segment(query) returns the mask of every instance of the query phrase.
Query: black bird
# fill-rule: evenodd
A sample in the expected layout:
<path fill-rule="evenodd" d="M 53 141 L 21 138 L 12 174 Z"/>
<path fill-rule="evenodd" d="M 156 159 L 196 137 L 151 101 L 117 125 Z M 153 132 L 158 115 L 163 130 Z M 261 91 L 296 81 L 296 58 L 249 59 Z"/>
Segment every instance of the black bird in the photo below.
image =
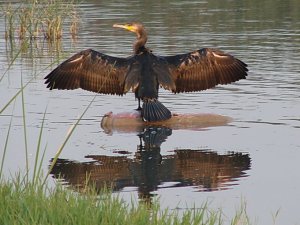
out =
<path fill-rule="evenodd" d="M 159 121 L 171 118 L 171 113 L 163 104 L 158 101 L 158 88 L 162 87 L 175 93 L 199 91 L 208 89 L 220 84 L 226 84 L 246 78 L 248 69 L 246 64 L 238 59 L 230 55 L 216 49 L 204 48 L 189 53 L 170 56 L 162 56 L 154 55 L 151 50 L 145 47 L 147 40 L 147 34 L 142 24 L 138 23 L 129 23 L 122 25 L 116 24 L 112 26 L 122 28 L 137 34 L 137 38 L 134 44 L 134 54 L 126 58 L 115 57 L 104 54 L 91 49 L 84 50 L 74 55 L 62 63 L 48 75 L 45 77 L 46 81 L 47 87 L 51 89 L 73 89 L 80 88 L 98 93 L 123 95 L 131 89 L 138 100 L 138 107 L 141 111 L 141 115 L 144 121 Z M 140 99 L 144 103 L 140 108 Z"/>

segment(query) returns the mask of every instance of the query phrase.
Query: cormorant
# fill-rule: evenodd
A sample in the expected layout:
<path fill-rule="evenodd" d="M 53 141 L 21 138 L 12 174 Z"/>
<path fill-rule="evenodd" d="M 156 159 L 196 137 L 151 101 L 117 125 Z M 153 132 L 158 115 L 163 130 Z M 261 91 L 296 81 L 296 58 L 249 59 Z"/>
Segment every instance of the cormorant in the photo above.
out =
<path fill-rule="evenodd" d="M 47 87 L 51 89 L 73 89 L 80 88 L 98 93 L 122 95 L 132 90 L 138 100 L 138 107 L 141 111 L 142 120 L 150 122 L 165 120 L 171 118 L 171 113 L 163 104 L 158 101 L 158 90 L 160 86 L 175 93 L 200 91 L 208 89 L 220 84 L 226 84 L 246 78 L 248 69 L 246 64 L 238 59 L 217 49 L 203 48 L 189 53 L 170 56 L 162 56 L 154 55 L 145 45 L 147 41 L 147 34 L 142 24 L 138 23 L 127 23 L 123 25 L 115 24 L 112 26 L 120 28 L 136 33 L 137 37 L 133 47 L 134 51 L 133 55 L 126 58 L 116 57 L 111 56 L 89 49 L 80 52 L 65 61 L 45 77 L 46 81 Z M 140 99 L 144 103 L 140 108 Z"/>

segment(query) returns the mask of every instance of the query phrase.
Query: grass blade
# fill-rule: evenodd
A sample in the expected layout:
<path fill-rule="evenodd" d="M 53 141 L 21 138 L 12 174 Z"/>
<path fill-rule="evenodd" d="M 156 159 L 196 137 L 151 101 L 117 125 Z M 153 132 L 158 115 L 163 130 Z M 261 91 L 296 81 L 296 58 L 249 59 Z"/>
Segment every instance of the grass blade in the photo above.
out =
<path fill-rule="evenodd" d="M 20 54 L 22 49 L 20 48 L 17 53 L 9 64 L 7 69 L 6 69 L 0 79 L 0 83 L 1 82 L 6 74 L 10 69 L 13 64 L 16 60 L 17 58 Z"/>
<path fill-rule="evenodd" d="M 9 124 L 7 133 L 5 142 L 4 149 L 2 156 L 0 167 L 0 182 L 1 180 L 4 164 L 4 162 L 6 154 L 8 143 L 9 138 L 10 134 L 11 127 L 12 125 L 13 115 L 11 115 L 10 122 Z M 14 103 L 12 112 L 14 111 L 15 103 Z"/>
<path fill-rule="evenodd" d="M 33 184 L 34 184 L 38 177 L 37 178 L 37 174 L 40 174 L 40 171 L 37 170 L 38 163 L 40 150 L 42 137 L 44 125 L 45 119 L 47 108 L 47 106 L 44 112 L 41 126 L 38 139 L 37 147 L 36 151 L 34 167 L 33 178 Z M 41 164 L 42 162 L 43 157 L 41 160 Z M 45 150 L 43 154 L 44 156 L 45 152 Z"/>
<path fill-rule="evenodd" d="M 0 114 L 2 114 L 6 109 L 13 101 L 14 100 L 20 95 L 18 94 L 21 94 L 26 87 L 37 77 L 42 74 L 44 74 L 45 70 L 46 72 L 48 68 L 49 68 L 55 64 L 59 61 L 59 59 L 55 61 L 49 65 L 42 69 L 40 73 L 36 74 L 28 81 L 27 82 L 26 84 L 21 86 L 21 87 L 15 95 L 6 103 L 0 111 Z"/>
<path fill-rule="evenodd" d="M 0 111 L 0 114 L 5 111 L 6 108 L 18 97 L 21 92 L 22 94 L 22 92 L 27 86 L 34 78 L 32 78 L 23 86 L 22 84 L 22 86 L 16 94 L 8 101 Z"/>
<path fill-rule="evenodd" d="M 93 98 L 89 103 L 83 112 L 76 121 L 76 123 L 71 126 L 68 131 L 66 137 L 64 141 L 56 153 L 53 159 L 46 176 L 43 182 L 43 186 L 46 182 L 46 181 L 52 170 L 57 161 L 58 158 L 68 141 L 72 135 L 75 129 L 87 111 L 90 107 L 93 102 L 94 102 L 97 95 L 96 93 Z"/>
<path fill-rule="evenodd" d="M 23 126 L 24 137 L 25 153 L 26 170 L 26 174 L 28 175 L 29 168 L 28 151 L 27 133 L 26 119 L 25 106 L 24 90 L 23 85 L 23 80 L 22 71 L 21 74 L 21 88 L 22 106 L 22 110 Z"/>

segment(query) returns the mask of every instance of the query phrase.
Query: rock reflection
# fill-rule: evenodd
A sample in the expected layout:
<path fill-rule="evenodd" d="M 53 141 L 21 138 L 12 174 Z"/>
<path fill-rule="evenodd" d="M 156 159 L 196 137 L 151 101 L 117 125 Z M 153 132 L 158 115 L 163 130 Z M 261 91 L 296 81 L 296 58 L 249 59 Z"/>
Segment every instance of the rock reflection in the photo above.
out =
<path fill-rule="evenodd" d="M 227 189 L 236 184 L 239 178 L 247 176 L 246 171 L 250 169 L 250 158 L 248 154 L 233 152 L 221 155 L 216 152 L 209 150 L 202 150 L 180 149 L 174 150 L 173 154 L 161 156 L 160 151 L 160 146 L 172 133 L 171 129 L 160 127 L 148 127 L 138 135 L 140 140 L 137 150 L 133 157 L 122 156 L 88 155 L 85 157 L 94 160 L 90 162 L 80 162 L 63 159 L 59 159 L 51 172 L 54 178 L 58 179 L 70 186 L 79 190 L 85 186 L 88 177 L 88 181 L 99 191 L 106 185 L 112 185 L 113 191 L 119 191 L 126 187 L 137 187 L 140 199 L 150 201 L 154 191 L 161 188 L 176 187 L 193 186 L 196 191 L 214 191 Z"/>

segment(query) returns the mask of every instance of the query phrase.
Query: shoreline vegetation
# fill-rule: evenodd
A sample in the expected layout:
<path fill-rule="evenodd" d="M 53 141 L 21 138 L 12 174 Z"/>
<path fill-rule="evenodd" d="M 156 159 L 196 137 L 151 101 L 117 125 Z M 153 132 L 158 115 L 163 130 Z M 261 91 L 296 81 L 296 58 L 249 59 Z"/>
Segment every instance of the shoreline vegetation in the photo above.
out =
<path fill-rule="evenodd" d="M 62 38 L 64 28 L 68 27 L 70 35 L 73 37 L 77 35 L 79 19 L 75 1 L 51 0 L 52 1 L 44 0 L 26 0 L 21 3 L 12 5 L 11 3 L 5 5 L 1 8 L 5 21 L 5 40 L 14 39 L 18 39 L 22 40 L 27 39 L 32 39 L 43 38 L 52 41 L 58 40 Z"/>
<path fill-rule="evenodd" d="M 4 20 L 4 34 L 2 34 L 6 42 L 6 51 L 8 67 L 0 76 L 0 83 L 4 77 L 15 62 L 20 58 L 25 57 L 33 61 L 40 57 L 44 50 L 47 49 L 49 55 L 58 58 L 62 50 L 62 38 L 70 38 L 72 42 L 76 42 L 79 29 L 80 19 L 79 15 L 78 0 L 72 0 L 68 1 L 64 0 L 25 0 L 13 3 L 9 2 L 5 4 L 0 5 L 0 13 Z"/>
<path fill-rule="evenodd" d="M 228 224 L 235 225 L 243 225 L 250 224 L 249 220 L 246 214 L 245 206 L 242 206 L 231 220 L 222 214 L 221 210 L 214 211 L 208 207 L 208 204 L 203 204 L 201 208 L 182 210 L 177 210 L 161 209 L 157 201 L 150 205 L 143 202 L 136 203 L 132 201 L 130 204 L 123 201 L 117 195 L 113 195 L 109 189 L 104 189 L 101 193 L 97 193 L 92 187 L 85 187 L 84 193 L 79 194 L 64 187 L 60 184 L 56 184 L 54 188 L 49 188 L 40 182 L 35 183 L 27 182 L 18 175 L 14 180 L 8 181 L 1 180 L 0 185 L 0 224 L 57 224 L 69 225 L 102 224 L 138 225 L 149 224 L 174 224 L 191 225 L 189 224 L 214 225 Z"/>
<path fill-rule="evenodd" d="M 47 147 L 43 139 L 44 126 L 47 109 L 41 115 L 41 123 L 36 140 L 29 140 L 27 133 L 27 119 L 28 113 L 26 109 L 24 92 L 31 80 L 24 84 L 21 76 L 21 86 L 12 98 L 7 100 L 5 105 L 0 106 L 0 114 L 11 109 L 10 120 L 6 129 L 6 135 L 0 161 L 0 224 L 65 224 L 79 225 L 92 224 L 182 224 L 220 225 L 220 224 L 243 225 L 250 224 L 245 205 L 241 205 L 232 219 L 223 214 L 221 209 L 215 210 L 210 208 L 205 202 L 201 208 L 193 209 L 161 209 L 157 200 L 151 205 L 141 201 L 137 202 L 127 203 L 111 192 L 109 188 L 98 193 L 91 187 L 86 186 L 83 193 L 72 190 L 58 182 L 52 187 L 48 187 L 48 179 L 51 169 L 80 121 L 96 97 L 93 97 L 89 104 L 68 132 L 45 176 L 42 170 L 42 165 Z M 15 39 L 28 40 L 40 38 L 53 41 L 63 38 L 63 24 L 68 22 L 71 36 L 76 35 L 78 31 L 78 16 L 75 2 L 71 1 L 65 2 L 61 0 L 28 0 L 17 5 L 7 4 L 1 8 L 5 18 L 5 37 L 7 42 Z M 21 98 L 22 116 L 22 127 L 25 139 L 19 140 L 25 152 L 25 175 L 14 175 L 10 178 L 4 178 L 3 169 L 5 165 L 5 156 L 8 150 L 9 142 L 14 139 L 11 135 L 12 122 L 14 117 L 14 108 L 18 98 Z M 29 165 L 28 152 L 35 152 L 34 165 Z M 36 150 L 28 149 L 29 141 L 36 141 Z M 0 82 L 6 73 L 7 71 L 0 77 Z"/>

